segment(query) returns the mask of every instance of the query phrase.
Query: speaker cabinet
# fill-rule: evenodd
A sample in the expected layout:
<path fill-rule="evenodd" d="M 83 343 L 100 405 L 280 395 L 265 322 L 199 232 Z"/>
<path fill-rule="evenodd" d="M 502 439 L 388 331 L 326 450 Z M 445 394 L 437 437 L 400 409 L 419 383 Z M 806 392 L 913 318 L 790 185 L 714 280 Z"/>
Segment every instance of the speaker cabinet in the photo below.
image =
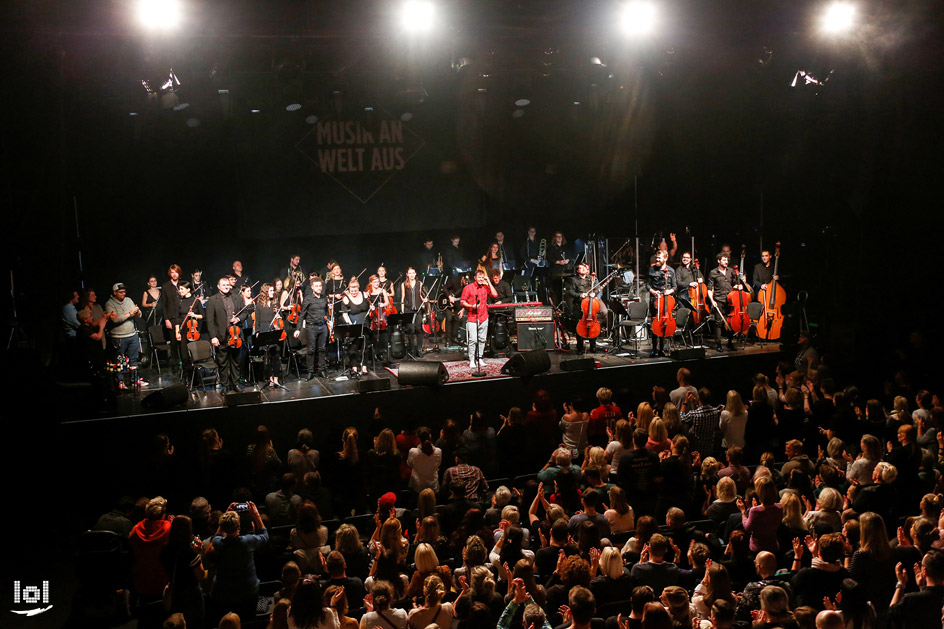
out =
<path fill-rule="evenodd" d="M 240 393 L 235 392 L 225 394 L 223 397 L 224 406 L 229 407 L 252 404 L 258 404 L 262 402 L 261 392 L 257 391 L 248 391 Z"/>
<path fill-rule="evenodd" d="M 399 364 L 398 375 L 398 382 L 402 385 L 414 385 L 439 386 L 445 383 L 448 379 L 448 373 L 443 362 L 416 361 L 418 362 L 404 362 Z"/>
<path fill-rule="evenodd" d="M 360 393 L 389 390 L 391 389 L 391 380 L 387 378 L 369 378 L 371 379 L 358 380 L 357 385 L 357 391 Z"/>
<path fill-rule="evenodd" d="M 560 368 L 565 371 L 572 371 L 591 370 L 596 368 L 596 360 L 592 358 L 582 358 L 578 359 L 562 360 L 560 363 Z"/>
<path fill-rule="evenodd" d="M 517 351 L 550 350 L 554 350 L 554 326 L 553 322 L 521 322 L 517 324 Z"/>
<path fill-rule="evenodd" d="M 685 348 L 673 349 L 670 354 L 670 357 L 674 360 L 701 360 L 706 358 L 705 347 L 693 347 L 691 348 Z"/>
<path fill-rule="evenodd" d="M 503 366 L 501 371 L 504 374 L 515 376 L 528 376 L 547 372 L 551 366 L 550 357 L 545 349 L 537 349 L 537 350 L 525 353 L 519 353 L 512 356 Z"/>
<path fill-rule="evenodd" d="M 189 398 L 189 392 L 186 385 L 178 383 L 153 392 L 144 397 L 141 402 L 142 406 L 149 409 L 165 409 L 186 403 Z"/>

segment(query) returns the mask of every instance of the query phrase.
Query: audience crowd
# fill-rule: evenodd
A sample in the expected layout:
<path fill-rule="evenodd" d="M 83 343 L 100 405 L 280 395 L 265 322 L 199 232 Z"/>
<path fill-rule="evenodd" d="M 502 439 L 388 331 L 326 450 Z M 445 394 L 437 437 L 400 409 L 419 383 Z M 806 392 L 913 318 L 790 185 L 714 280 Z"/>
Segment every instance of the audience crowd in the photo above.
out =
<path fill-rule="evenodd" d="M 904 389 L 870 399 L 853 386 L 839 388 L 825 365 L 808 372 L 783 362 L 769 377 L 758 373 L 751 382 L 732 382 L 730 391 L 708 391 L 685 369 L 630 410 L 619 408 L 609 389 L 599 388 L 593 405 L 539 391 L 529 405 L 493 419 L 480 413 L 396 432 L 387 426 L 372 436 L 347 427 L 335 442 L 315 443 L 310 430 L 300 430 L 295 444 L 275 444 L 261 425 L 253 442 L 232 450 L 218 430 L 204 430 L 201 456 L 185 475 L 168 436 L 158 434 L 141 479 L 149 497 L 120 499 L 92 528 L 115 533 L 130 559 L 126 581 L 133 613 L 168 627 L 277 627 L 333 629 L 517 628 L 656 629 L 941 627 L 944 602 L 944 408 L 931 392 Z"/>

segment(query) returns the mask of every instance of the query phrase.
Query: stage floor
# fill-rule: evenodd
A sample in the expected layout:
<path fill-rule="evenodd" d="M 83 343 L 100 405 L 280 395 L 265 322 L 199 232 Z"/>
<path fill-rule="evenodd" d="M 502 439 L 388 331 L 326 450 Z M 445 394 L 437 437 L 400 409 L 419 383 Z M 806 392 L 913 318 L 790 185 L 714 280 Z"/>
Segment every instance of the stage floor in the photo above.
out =
<path fill-rule="evenodd" d="M 399 363 L 386 368 L 379 364 L 357 379 L 341 373 L 328 372 L 328 377 L 307 380 L 303 369 L 299 379 L 294 370 L 284 370 L 282 382 L 286 389 L 263 387 L 266 381 L 244 387 L 245 392 L 259 391 L 258 400 L 249 401 L 248 405 L 280 404 L 331 397 L 366 395 L 358 392 L 358 381 L 389 380 L 390 391 L 416 388 L 409 385 L 400 385 L 396 375 Z M 149 385 L 137 391 L 121 391 L 111 409 L 91 415 L 62 419 L 62 423 L 82 423 L 160 413 L 220 408 L 226 406 L 222 390 L 210 387 L 192 390 L 184 404 L 177 404 L 170 408 L 149 408 L 142 403 L 149 394 L 180 383 L 180 379 L 166 370 L 158 375 L 152 368 L 143 374 Z M 560 362 L 580 358 L 595 359 L 597 371 L 659 365 L 664 368 L 668 362 L 681 366 L 689 361 L 650 357 L 649 342 L 640 343 L 638 355 L 634 356 L 630 350 L 615 348 L 605 339 L 600 339 L 596 352 L 578 356 L 572 345 L 569 351 L 548 351 L 551 367 L 547 374 L 565 373 Z M 481 386 L 486 383 L 514 378 L 500 373 L 501 366 L 510 355 L 485 359 L 486 377 L 471 377 L 465 353 L 462 349 L 451 347 L 437 350 L 427 350 L 417 361 L 445 363 L 451 376 L 443 386 L 447 388 Z M 779 343 L 758 343 L 752 344 L 738 343 L 735 351 L 720 352 L 706 348 L 705 361 L 712 362 L 716 360 L 779 353 L 781 349 Z"/>

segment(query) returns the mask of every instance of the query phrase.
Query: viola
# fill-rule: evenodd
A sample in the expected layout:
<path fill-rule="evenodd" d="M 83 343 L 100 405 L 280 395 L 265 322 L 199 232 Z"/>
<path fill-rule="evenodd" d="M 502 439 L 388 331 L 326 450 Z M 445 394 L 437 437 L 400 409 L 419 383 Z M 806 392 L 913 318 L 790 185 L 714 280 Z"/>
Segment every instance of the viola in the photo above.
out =
<path fill-rule="evenodd" d="M 695 324 L 700 324 L 705 316 L 708 314 L 707 297 L 707 287 L 704 282 L 700 282 L 694 287 L 688 286 L 688 293 L 689 299 L 694 308 L 691 314 L 693 320 Z M 700 274 L 700 264 L 698 259 L 694 259 L 693 262 L 697 272 L 696 277 Z"/>
<path fill-rule="evenodd" d="M 758 301 L 764 305 L 764 311 L 757 325 L 757 332 L 759 337 L 765 340 L 779 340 L 784 317 L 782 309 L 786 301 L 786 292 L 775 278 L 768 284 L 767 288 L 761 289 L 758 294 Z M 779 276 L 778 267 L 780 252 L 780 243 L 778 242 L 775 250 L 774 277 Z"/>
<path fill-rule="evenodd" d="M 613 271 L 601 282 L 592 286 L 587 297 L 582 300 L 581 305 L 581 318 L 577 325 L 577 334 L 583 338 L 594 339 L 600 335 L 601 327 L 597 317 L 602 305 L 600 301 L 595 295 L 615 276 L 617 271 Z M 595 278 L 595 273 L 590 275 Z"/>

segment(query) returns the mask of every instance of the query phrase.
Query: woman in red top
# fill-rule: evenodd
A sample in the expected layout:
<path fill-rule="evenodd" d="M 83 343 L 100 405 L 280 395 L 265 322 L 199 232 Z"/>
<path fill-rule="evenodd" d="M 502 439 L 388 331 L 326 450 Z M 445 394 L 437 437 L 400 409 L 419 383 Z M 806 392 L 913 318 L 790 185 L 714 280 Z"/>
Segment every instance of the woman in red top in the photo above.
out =
<path fill-rule="evenodd" d="M 623 417 L 621 410 L 616 404 L 612 403 L 613 393 L 609 388 L 601 387 L 595 394 L 600 405 L 590 412 L 590 420 L 587 432 L 588 445 L 604 447 L 608 444 L 607 429 L 613 430 L 616 421 Z"/>

